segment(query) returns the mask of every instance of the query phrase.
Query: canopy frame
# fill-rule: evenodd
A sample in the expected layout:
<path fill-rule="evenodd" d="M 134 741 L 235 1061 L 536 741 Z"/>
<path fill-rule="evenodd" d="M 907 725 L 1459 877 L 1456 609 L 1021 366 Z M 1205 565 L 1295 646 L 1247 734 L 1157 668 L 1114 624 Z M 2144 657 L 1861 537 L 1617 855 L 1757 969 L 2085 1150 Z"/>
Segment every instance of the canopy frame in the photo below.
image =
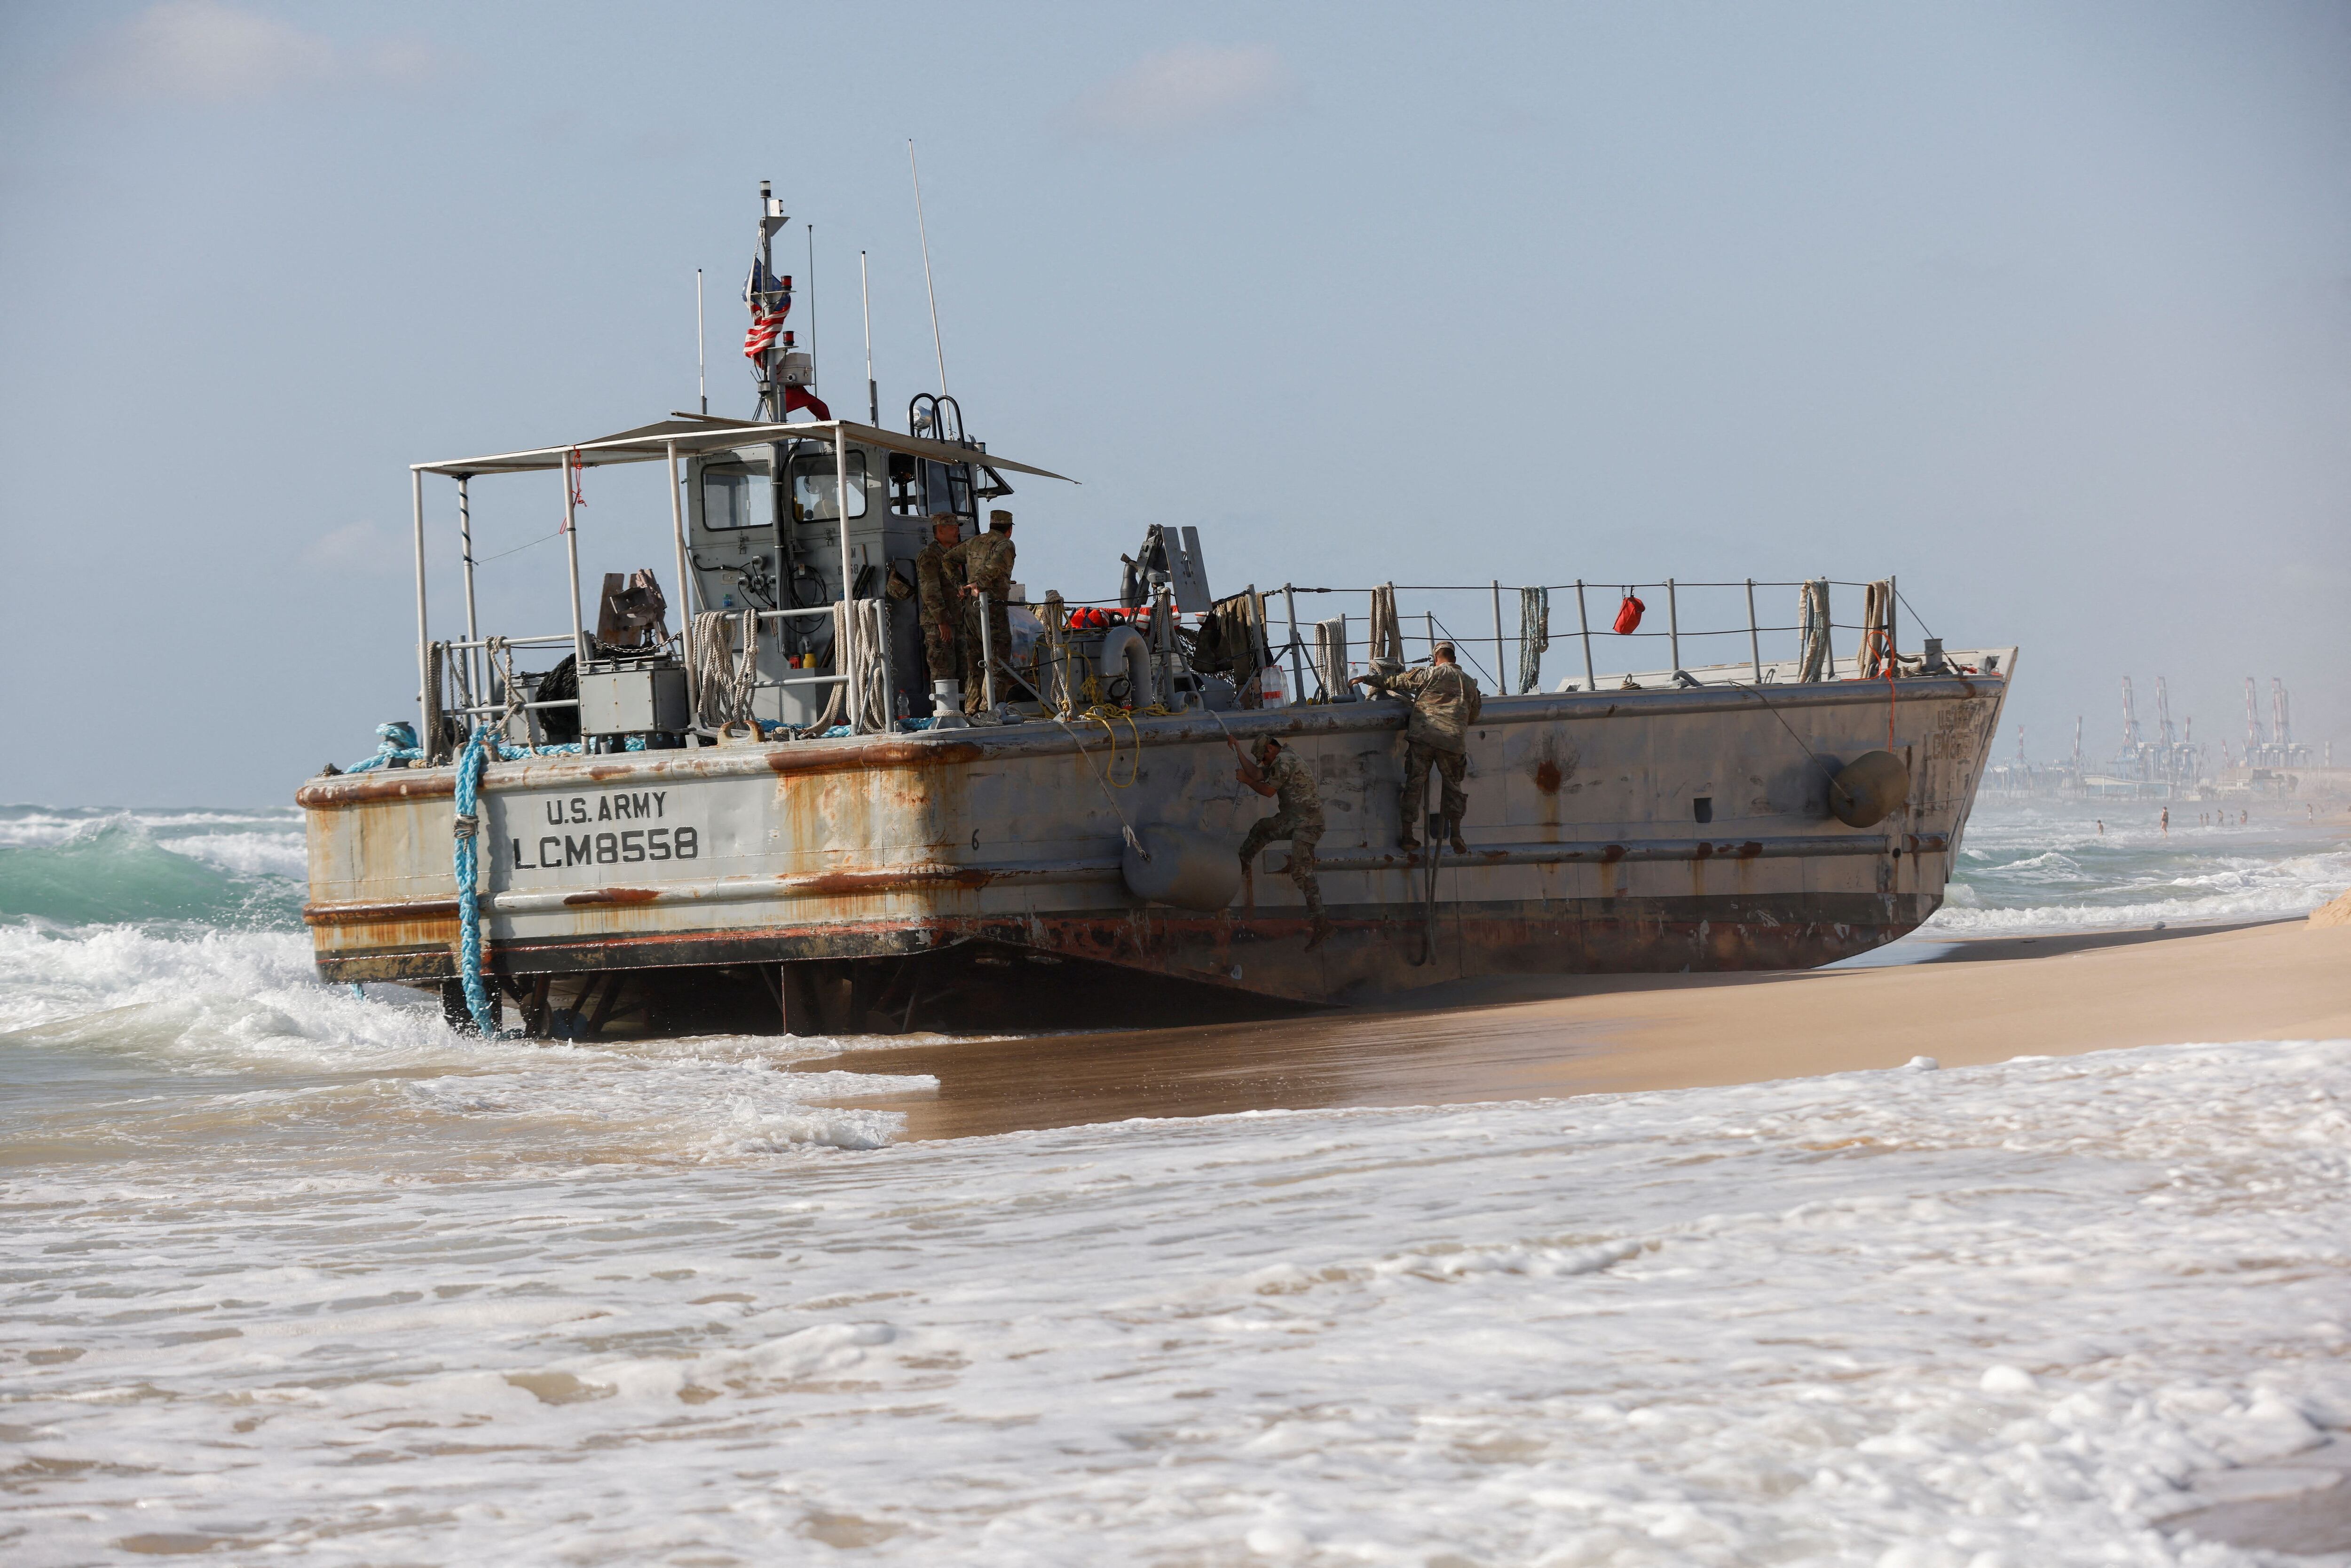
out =
<path fill-rule="evenodd" d="M 456 477 L 560 468 L 569 456 L 580 467 L 664 460 L 672 449 L 684 457 L 742 446 L 812 439 L 846 442 L 945 463 L 966 463 L 1077 484 L 1067 476 L 992 455 L 981 447 L 889 431 L 872 424 L 842 420 L 792 423 L 732 421 L 712 416 L 683 416 L 582 442 L 414 465 L 418 471 Z"/>
<path fill-rule="evenodd" d="M 422 480 L 429 473 L 456 480 L 468 643 L 478 643 L 468 483 L 475 476 L 557 471 L 562 479 L 571 619 L 571 646 L 584 663 L 586 642 L 580 581 L 572 474 L 589 467 L 653 461 L 667 463 L 681 615 L 681 655 L 688 674 L 690 703 L 696 679 L 692 636 L 693 582 L 687 575 L 688 547 L 680 492 L 680 457 L 783 442 L 824 441 L 832 446 L 844 575 L 849 556 L 846 452 L 852 444 L 944 463 L 968 464 L 1077 484 L 1076 480 L 1046 469 L 992 455 L 980 446 L 891 432 L 875 425 L 843 420 L 782 422 L 739 421 L 713 415 L 678 413 L 666 420 L 580 443 L 411 465 L 417 628 L 419 743 L 428 762 L 436 750 L 439 737 L 430 734 L 434 703 L 426 576 L 426 536 Z M 477 679 L 486 690 L 486 659 Z"/>

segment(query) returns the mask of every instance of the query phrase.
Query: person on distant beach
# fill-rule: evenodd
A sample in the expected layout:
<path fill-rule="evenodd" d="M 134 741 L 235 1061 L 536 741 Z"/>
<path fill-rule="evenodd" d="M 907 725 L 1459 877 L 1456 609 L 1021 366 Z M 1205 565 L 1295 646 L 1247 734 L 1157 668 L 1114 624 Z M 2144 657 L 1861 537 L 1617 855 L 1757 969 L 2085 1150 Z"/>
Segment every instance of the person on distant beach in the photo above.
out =
<path fill-rule="evenodd" d="M 2103 820 L 2097 820 L 2096 824 L 2096 831 L 2099 836 L 2103 836 L 2104 832 Z"/>
<path fill-rule="evenodd" d="M 2167 835 L 2168 831 L 2168 806 L 2162 809 L 2160 815 L 2160 831 Z"/>
<path fill-rule="evenodd" d="M 1333 929 L 1326 916 L 1316 873 L 1315 849 L 1326 827 L 1317 787 L 1308 766 L 1277 739 L 1269 736 L 1259 742 L 1254 758 L 1241 754 L 1238 746 L 1227 737 L 1239 764 L 1236 775 L 1244 785 L 1259 794 L 1277 798 L 1277 811 L 1253 824 L 1238 852 L 1244 873 L 1253 876 L 1256 857 L 1271 841 L 1287 840 L 1290 846 L 1288 873 L 1304 899 L 1312 925 L 1306 950 L 1318 948 Z"/>
<path fill-rule="evenodd" d="M 2249 811 L 2241 809 L 2240 821 L 2240 825 L 2245 825 L 2249 823 Z"/>

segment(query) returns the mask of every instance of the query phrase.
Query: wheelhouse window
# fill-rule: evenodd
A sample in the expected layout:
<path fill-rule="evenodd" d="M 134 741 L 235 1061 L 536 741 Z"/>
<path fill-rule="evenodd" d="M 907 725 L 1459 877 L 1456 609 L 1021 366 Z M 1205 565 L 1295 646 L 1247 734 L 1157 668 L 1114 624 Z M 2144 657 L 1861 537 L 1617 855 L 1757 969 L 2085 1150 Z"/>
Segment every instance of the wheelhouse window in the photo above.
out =
<path fill-rule="evenodd" d="M 1011 494 L 1012 490 L 994 470 L 980 465 L 977 472 L 987 477 L 975 487 L 974 465 L 945 463 L 893 452 L 887 458 L 888 500 L 892 511 L 898 516 L 923 516 L 942 512 L 976 525 L 977 521 L 977 501 Z"/>
<path fill-rule="evenodd" d="M 838 521 L 841 517 L 837 495 L 835 457 L 830 453 L 808 453 L 795 457 L 790 465 L 792 498 L 796 520 L 805 523 Z M 850 518 L 864 517 L 867 509 L 865 457 L 862 452 L 853 449 L 847 454 L 846 464 L 850 493 Z"/>
<path fill-rule="evenodd" d="M 895 516 L 916 516 L 921 514 L 922 501 L 917 478 L 918 459 L 904 453 L 890 453 L 886 460 L 890 507 Z"/>
<path fill-rule="evenodd" d="M 711 463 L 703 469 L 703 517 L 705 528 L 716 532 L 767 525 L 772 520 L 768 499 L 768 476 L 765 466 L 737 463 Z"/>
<path fill-rule="evenodd" d="M 969 466 L 964 464 L 947 464 L 923 458 L 920 463 L 925 510 L 928 515 L 945 512 L 962 519 L 977 520 L 977 507 L 973 497 Z"/>

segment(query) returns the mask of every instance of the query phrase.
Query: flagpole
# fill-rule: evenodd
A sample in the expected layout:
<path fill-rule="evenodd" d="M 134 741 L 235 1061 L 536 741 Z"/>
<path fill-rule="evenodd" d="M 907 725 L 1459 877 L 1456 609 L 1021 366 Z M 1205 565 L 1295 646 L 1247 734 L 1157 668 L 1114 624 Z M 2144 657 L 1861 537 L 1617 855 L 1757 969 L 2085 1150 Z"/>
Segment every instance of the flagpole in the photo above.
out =
<path fill-rule="evenodd" d="M 564 486 L 564 531 L 569 570 L 570 605 L 574 642 L 575 676 L 582 671 L 589 659 L 582 612 L 575 513 L 574 465 L 579 455 L 576 449 L 564 455 L 560 470 Z"/>
<path fill-rule="evenodd" d="M 871 337 L 870 287 L 866 252 L 862 249 L 860 255 L 861 278 L 861 298 L 864 334 L 865 365 L 869 393 L 869 423 L 878 427 L 878 386 L 873 376 Z"/>
<path fill-rule="evenodd" d="M 762 418 L 779 423 L 785 417 L 780 391 L 772 377 L 771 350 L 761 354 L 755 365 L 761 391 L 760 402 Z M 760 183 L 761 215 L 759 265 L 766 279 L 773 279 L 772 238 L 776 226 L 769 221 L 779 204 L 772 199 L 770 183 L 763 180 Z"/>

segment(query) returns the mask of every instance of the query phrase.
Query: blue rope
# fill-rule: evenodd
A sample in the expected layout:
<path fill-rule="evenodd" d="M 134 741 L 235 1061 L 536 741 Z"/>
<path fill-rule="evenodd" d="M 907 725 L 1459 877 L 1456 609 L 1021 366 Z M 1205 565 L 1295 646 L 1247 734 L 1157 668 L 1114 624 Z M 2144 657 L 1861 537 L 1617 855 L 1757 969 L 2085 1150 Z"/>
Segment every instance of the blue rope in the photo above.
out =
<path fill-rule="evenodd" d="M 378 752 L 343 770 L 347 773 L 360 773 L 388 767 L 396 762 L 405 766 L 421 763 L 423 758 L 413 727 L 402 721 L 394 720 L 377 727 Z"/>
<path fill-rule="evenodd" d="M 475 729 L 455 766 L 455 868 L 460 918 L 459 967 L 467 1008 L 482 1038 L 496 1039 L 498 1033 L 496 1010 L 483 981 L 479 900 L 476 885 L 478 827 L 478 787 L 494 732 L 486 726 Z"/>
<path fill-rule="evenodd" d="M 397 763 L 405 766 L 420 765 L 424 758 L 420 747 L 395 747 L 387 746 L 380 748 L 377 753 L 343 769 L 346 774 L 358 774 L 382 768 Z"/>

